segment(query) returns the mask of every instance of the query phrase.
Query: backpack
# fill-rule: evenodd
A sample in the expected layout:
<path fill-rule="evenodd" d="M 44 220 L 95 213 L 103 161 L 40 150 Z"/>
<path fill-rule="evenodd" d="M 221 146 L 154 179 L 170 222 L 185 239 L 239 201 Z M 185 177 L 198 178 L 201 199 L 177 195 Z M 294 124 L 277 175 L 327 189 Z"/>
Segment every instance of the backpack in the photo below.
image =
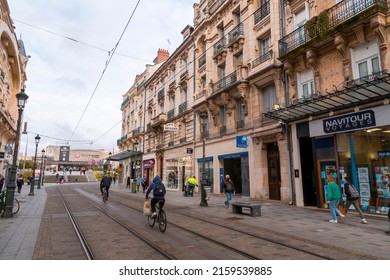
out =
<path fill-rule="evenodd" d="M 153 190 L 153 195 L 156 196 L 161 196 L 161 197 L 165 195 L 166 191 L 165 186 L 160 182 L 161 183 L 156 183 L 156 185 L 154 189 Z"/>
<path fill-rule="evenodd" d="M 356 188 L 353 184 L 348 184 L 348 189 L 350 194 L 349 198 L 352 199 L 356 199 L 360 198 L 360 195 Z"/>

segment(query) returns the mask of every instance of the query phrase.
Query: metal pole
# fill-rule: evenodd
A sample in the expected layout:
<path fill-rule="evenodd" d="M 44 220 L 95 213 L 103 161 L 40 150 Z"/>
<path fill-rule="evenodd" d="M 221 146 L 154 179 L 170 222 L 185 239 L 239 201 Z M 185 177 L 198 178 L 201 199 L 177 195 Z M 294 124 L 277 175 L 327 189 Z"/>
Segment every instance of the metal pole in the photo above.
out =
<path fill-rule="evenodd" d="M 42 172 L 43 160 L 43 154 L 42 152 L 41 161 L 40 171 L 38 185 L 37 189 L 40 189 L 41 187 Z"/>
<path fill-rule="evenodd" d="M 38 143 L 36 143 L 35 155 L 34 159 L 33 168 L 32 179 L 30 183 L 31 184 L 30 188 L 30 192 L 29 194 L 30 196 L 34 195 L 35 176 L 36 162 L 37 155 Z"/>
<path fill-rule="evenodd" d="M 205 186 L 206 182 L 205 177 L 205 128 L 206 124 L 205 123 L 205 118 L 208 116 L 202 114 L 202 146 L 203 150 L 202 161 L 202 170 L 201 189 L 201 199 L 200 206 L 208 206 L 208 204 L 206 200 L 206 195 Z"/>
<path fill-rule="evenodd" d="M 45 172 L 46 160 L 46 156 L 44 156 L 43 170 L 42 175 L 42 187 L 44 184 L 44 178 Z"/>
<path fill-rule="evenodd" d="M 18 111 L 18 118 L 17 125 L 16 138 L 14 148 L 13 160 L 11 170 L 9 182 L 7 189 L 5 204 L 5 209 L 2 215 L 2 217 L 7 218 L 13 217 L 13 204 L 15 192 L 16 185 L 17 161 L 19 145 L 20 137 L 21 116 L 23 111 L 23 108 L 19 108 Z"/>

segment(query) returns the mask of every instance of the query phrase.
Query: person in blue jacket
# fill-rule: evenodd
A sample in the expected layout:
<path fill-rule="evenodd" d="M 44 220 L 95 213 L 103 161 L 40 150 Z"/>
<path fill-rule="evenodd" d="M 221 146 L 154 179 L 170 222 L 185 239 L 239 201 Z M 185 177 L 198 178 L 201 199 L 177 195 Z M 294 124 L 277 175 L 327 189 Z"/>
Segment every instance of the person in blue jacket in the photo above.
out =
<path fill-rule="evenodd" d="M 155 218 L 157 214 L 155 205 L 159 202 L 162 201 L 161 207 L 163 207 L 165 200 L 165 195 L 166 191 L 165 186 L 161 181 L 160 176 L 156 175 L 153 180 L 152 184 L 149 187 L 146 193 L 145 199 L 148 199 L 149 193 L 153 191 L 153 197 L 151 200 L 151 207 L 152 213 L 151 218 Z"/>

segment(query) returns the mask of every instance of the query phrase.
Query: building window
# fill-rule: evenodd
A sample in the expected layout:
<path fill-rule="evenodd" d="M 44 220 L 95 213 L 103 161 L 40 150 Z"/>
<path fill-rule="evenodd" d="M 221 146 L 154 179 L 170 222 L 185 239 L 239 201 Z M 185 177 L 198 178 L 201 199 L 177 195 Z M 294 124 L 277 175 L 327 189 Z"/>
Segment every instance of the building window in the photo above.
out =
<path fill-rule="evenodd" d="M 314 75 L 314 71 L 311 69 L 307 69 L 307 70 L 297 73 L 298 87 L 298 98 L 307 97 L 315 93 Z"/>
<path fill-rule="evenodd" d="M 377 41 L 373 41 L 366 44 L 361 45 L 351 50 L 351 57 L 353 73 L 353 78 L 361 78 L 380 71 L 379 47 Z"/>
<path fill-rule="evenodd" d="M 263 110 L 264 112 L 271 111 L 272 109 L 273 104 L 277 103 L 276 102 L 276 92 L 275 85 L 272 84 L 262 89 L 263 103 Z"/>

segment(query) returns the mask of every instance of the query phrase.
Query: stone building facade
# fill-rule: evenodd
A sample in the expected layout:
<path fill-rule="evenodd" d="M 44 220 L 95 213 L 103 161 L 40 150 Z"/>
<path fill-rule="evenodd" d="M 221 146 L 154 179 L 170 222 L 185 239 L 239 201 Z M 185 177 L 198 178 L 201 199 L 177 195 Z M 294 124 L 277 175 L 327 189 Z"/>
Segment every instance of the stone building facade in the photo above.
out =
<path fill-rule="evenodd" d="M 8 168 L 12 163 L 11 157 L 13 154 L 13 147 L 15 146 L 18 112 L 16 94 L 20 92 L 24 85 L 27 79 L 25 70 L 29 58 L 25 52 L 24 46 L 22 41 L 17 39 L 15 32 L 15 27 L 11 18 L 8 4 L 6 0 L 1 0 L 0 3 L 0 174 L 6 175 Z"/>

